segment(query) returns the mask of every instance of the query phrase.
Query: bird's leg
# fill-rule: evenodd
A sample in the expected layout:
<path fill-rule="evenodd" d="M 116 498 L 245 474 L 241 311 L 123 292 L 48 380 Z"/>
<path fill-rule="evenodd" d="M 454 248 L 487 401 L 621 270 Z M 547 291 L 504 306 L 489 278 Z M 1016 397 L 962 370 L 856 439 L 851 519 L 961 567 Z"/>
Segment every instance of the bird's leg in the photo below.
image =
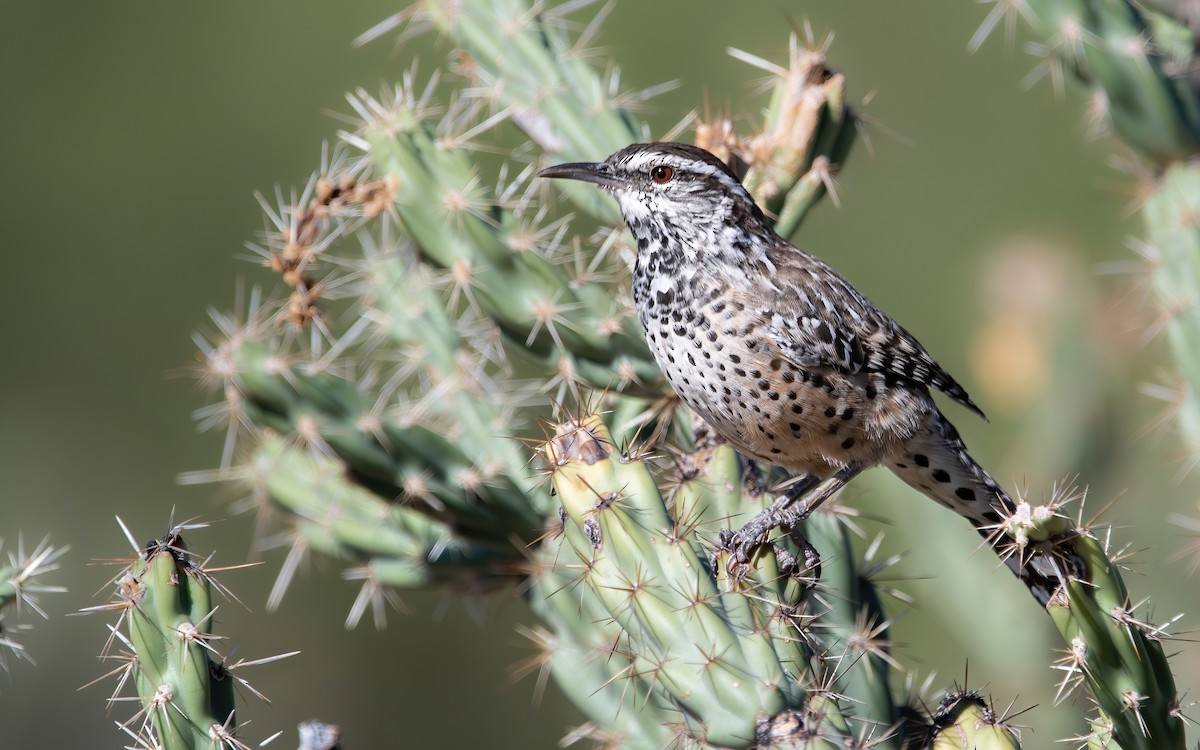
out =
<path fill-rule="evenodd" d="M 840 469 L 831 476 L 818 484 L 809 492 L 799 499 L 803 501 L 797 506 L 789 506 L 784 509 L 781 516 L 779 525 L 788 528 L 795 526 L 804 520 L 824 502 L 860 473 L 862 468 L 851 465 Z"/>
<path fill-rule="evenodd" d="M 809 475 L 802 476 L 767 508 L 763 510 L 737 531 L 723 529 L 719 536 L 719 548 L 733 553 L 729 564 L 746 564 L 757 547 L 764 543 L 770 531 L 778 527 L 792 530 L 820 505 L 858 474 L 862 470 L 855 466 L 846 466 L 824 480 L 819 480 Z"/>

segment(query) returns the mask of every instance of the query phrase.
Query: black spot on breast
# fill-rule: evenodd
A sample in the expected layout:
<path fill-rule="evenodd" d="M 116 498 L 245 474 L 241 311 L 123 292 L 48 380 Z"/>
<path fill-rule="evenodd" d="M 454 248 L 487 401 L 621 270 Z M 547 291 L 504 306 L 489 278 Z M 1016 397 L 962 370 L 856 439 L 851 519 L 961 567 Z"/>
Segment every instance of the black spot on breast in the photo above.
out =
<path fill-rule="evenodd" d="M 795 422 L 791 422 L 788 426 L 791 431 L 795 433 L 799 433 L 802 429 L 800 424 Z"/>
<path fill-rule="evenodd" d="M 848 421 L 852 419 L 855 413 L 855 409 L 851 407 L 845 409 L 841 415 L 842 419 Z"/>
<path fill-rule="evenodd" d="M 766 379 L 761 379 L 757 381 L 757 386 L 759 390 L 764 391 L 768 390 L 770 384 Z M 757 370 L 751 373 L 752 378 L 757 372 Z"/>
<path fill-rule="evenodd" d="M 929 461 L 928 457 L 922 454 L 914 454 L 913 459 L 916 464 L 921 467 L 929 467 Z"/>
<path fill-rule="evenodd" d="M 946 483 L 950 481 L 950 476 L 948 472 L 943 469 L 935 469 L 932 473 L 933 478 L 939 482 Z"/>
<path fill-rule="evenodd" d="M 803 412 L 803 406 L 799 403 L 793 403 L 791 406 L 791 410 L 794 414 L 799 415 Z"/>
<path fill-rule="evenodd" d="M 782 360 L 779 358 L 775 358 L 770 361 L 769 365 L 771 370 L 776 371 L 780 370 L 782 367 Z"/>
<path fill-rule="evenodd" d="M 840 444 L 843 449 L 850 449 L 855 443 L 855 438 L 849 437 Z"/>
<path fill-rule="evenodd" d="M 780 394 L 776 391 L 771 391 L 767 394 L 769 399 L 774 401 L 780 399 Z"/>
<path fill-rule="evenodd" d="M 737 364 L 741 362 L 741 357 L 736 354 L 729 355 L 729 360 L 734 363 Z"/>
<path fill-rule="evenodd" d="M 837 412 L 835 406 L 831 406 L 826 409 L 824 413 L 827 418 L 831 418 L 835 416 Z"/>
<path fill-rule="evenodd" d="M 960 487 L 955 490 L 956 496 L 965 501 L 973 501 L 976 499 L 976 495 L 972 489 L 965 487 Z"/>

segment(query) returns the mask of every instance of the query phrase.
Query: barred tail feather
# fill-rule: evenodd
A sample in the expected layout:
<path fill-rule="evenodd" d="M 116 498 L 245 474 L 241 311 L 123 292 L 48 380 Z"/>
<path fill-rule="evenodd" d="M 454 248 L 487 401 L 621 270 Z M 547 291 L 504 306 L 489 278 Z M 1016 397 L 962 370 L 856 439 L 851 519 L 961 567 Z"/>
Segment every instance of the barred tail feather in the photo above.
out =
<path fill-rule="evenodd" d="M 930 415 L 926 428 L 921 430 L 904 445 L 904 450 L 887 462 L 887 466 L 906 483 L 938 502 L 970 520 L 976 527 L 985 526 L 995 527 L 1015 506 L 1007 492 L 972 458 L 954 426 L 935 410 Z"/>
<path fill-rule="evenodd" d="M 1045 607 L 1059 588 L 1062 572 L 1060 563 L 1036 551 L 1028 552 L 1024 558 L 1008 545 L 1002 529 L 1004 522 L 1016 510 L 1016 504 L 1005 490 L 972 458 L 954 426 L 935 409 L 930 415 L 927 426 L 905 444 L 902 451 L 887 461 L 886 465 L 906 483 L 967 519 L 1013 572 L 1029 589 L 1037 601 Z"/>

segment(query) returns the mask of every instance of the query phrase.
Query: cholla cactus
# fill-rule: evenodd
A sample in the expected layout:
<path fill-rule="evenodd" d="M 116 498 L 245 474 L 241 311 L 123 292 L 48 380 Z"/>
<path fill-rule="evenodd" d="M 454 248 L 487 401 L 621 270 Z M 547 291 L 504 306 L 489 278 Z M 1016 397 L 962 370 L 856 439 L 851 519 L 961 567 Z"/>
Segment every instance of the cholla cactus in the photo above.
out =
<path fill-rule="evenodd" d="M 656 748 L 669 743 L 707 747 L 1016 747 L 1017 736 L 978 695 L 955 690 L 931 713 L 896 693 L 887 613 L 871 580 L 888 562 L 855 553 L 841 509 L 819 513 L 739 566 L 713 550 L 718 531 L 762 509 L 782 479 L 745 462 L 678 410 L 625 306 L 628 250 L 613 209 L 592 190 L 565 194 L 600 229 L 578 238 L 531 177 L 537 164 L 502 168 L 497 186 L 489 187 L 473 145 L 492 128 L 511 121 L 530 139 L 515 161 L 596 159 L 649 134 L 632 109 L 655 91 L 622 94 L 615 71 L 601 76 L 581 50 L 604 12 L 572 38 L 566 16 L 588 3 L 532 7 L 519 0 L 418 3 L 379 30 L 435 28 L 454 41 L 458 91 L 444 98 L 436 76 L 422 86 L 414 73 L 378 97 L 359 91 L 349 98 L 359 123 L 301 194 L 268 210 L 268 229 L 255 249 L 285 284 L 277 300 L 253 295 L 243 318 L 215 313 L 216 333 L 199 339 L 205 377 L 225 398 L 200 417 L 230 430 L 220 477 L 242 481 L 261 515 L 282 515 L 292 544 L 273 602 L 310 550 L 344 559 L 363 588 L 349 622 L 373 607 L 378 618 L 393 589 L 436 586 L 467 594 L 516 585 L 545 622 L 525 632 L 541 651 L 525 666 L 549 670 L 591 721 L 570 735 L 613 747 Z M 1067 686 L 1086 681 L 1103 711 L 1107 735 L 1124 748 L 1182 746 L 1182 728 L 1157 629 L 1133 619 L 1122 583 L 1094 529 L 1064 517 L 1057 503 L 1021 506 L 987 540 L 1015 568 L 1027 567 L 1071 645 Z M 737 134 L 731 120 L 691 121 L 702 144 L 727 157 L 788 235 L 822 196 L 830 193 L 858 126 L 841 75 L 827 69 L 823 47 L 793 39 L 785 65 L 734 52 L 772 75 L 772 95 L 757 133 Z"/>
<path fill-rule="evenodd" d="M 184 546 L 182 532 L 204 527 L 204 523 L 175 526 L 161 538 L 140 547 L 121 524 L 136 554 L 136 559 L 113 579 L 115 590 L 111 603 L 83 610 L 92 613 L 118 613 L 117 625 L 109 625 L 110 637 L 100 658 L 119 662 L 119 666 L 104 677 L 115 676 L 118 684 L 109 702 L 115 702 L 126 685 L 133 684 L 141 707 L 129 720 L 117 724 L 135 743 L 134 747 L 149 750 L 188 750 L 211 749 L 248 750 L 250 746 L 239 739 L 235 705 L 235 687 L 239 685 L 265 701 L 264 697 L 234 670 L 291 656 L 296 652 L 254 661 L 241 660 L 230 665 L 216 648 L 219 637 L 210 631 L 218 605 L 214 603 L 213 588 L 228 593 Z"/>
<path fill-rule="evenodd" d="M 1043 41 L 1029 45 L 1029 51 L 1040 59 L 1034 77 L 1049 76 L 1059 91 L 1068 76 L 1086 92 L 1087 123 L 1093 135 L 1111 131 L 1136 155 L 1126 166 L 1137 180 L 1137 205 L 1146 224 L 1146 237 L 1130 243 L 1143 263 L 1140 268 L 1157 310 L 1147 332 L 1152 336 L 1164 331 L 1180 372 L 1180 382 L 1150 387 L 1148 392 L 1170 403 L 1193 466 L 1200 451 L 1200 405 L 1194 397 L 1200 385 L 1200 354 L 1195 349 L 1200 333 L 1195 301 L 1200 285 L 1197 269 L 1198 245 L 1195 217 L 1200 206 L 1200 182 L 1193 162 L 1200 149 L 1200 105 L 1196 77 L 1197 5 L 1192 2 L 1111 0 L 998 0 L 971 46 L 978 46 L 1007 13 L 1010 28 L 1022 17 Z"/>
<path fill-rule="evenodd" d="M 1148 236 L 1131 244 L 1144 262 L 1143 273 L 1160 309 L 1148 330 L 1152 335 L 1164 330 L 1180 371 L 1179 385 L 1150 386 L 1146 391 L 1167 400 L 1189 454 L 1188 467 L 1194 465 L 1200 441 L 1200 406 L 1194 397 L 1200 384 L 1200 358 L 1195 348 L 1200 336 L 1194 300 L 1200 287 L 1197 262 L 1200 243 L 1195 218 L 1200 207 L 1200 176 L 1193 161 L 1200 150 L 1200 105 L 1196 85 L 1196 4 L 1170 1 L 1141 3 L 1128 0 L 998 0 L 971 44 L 976 48 L 1006 15 L 1010 33 L 1019 16 L 1043 39 L 1028 49 L 1041 59 L 1034 76 L 1048 75 L 1059 91 L 1068 76 L 1087 92 L 1087 121 L 1092 134 L 1111 131 L 1136 154 L 1128 169 L 1138 178 L 1138 201 Z M 1114 691 L 1096 683 L 1093 689 L 1102 712 L 1090 741 L 1101 747 L 1126 746 L 1129 731 L 1136 729 L 1152 736 L 1181 736 L 1181 730 L 1146 726 L 1141 715 L 1146 697 L 1140 690 Z M 1111 616 L 1066 627 L 1060 617 L 1055 618 L 1070 644 L 1068 673 L 1086 674 L 1074 653 L 1079 646 L 1074 634 L 1079 626 L 1110 630 L 1111 648 L 1124 650 L 1122 631 L 1133 627 L 1157 641 L 1156 629 L 1133 618 L 1130 599 L 1118 579 L 1090 593 L 1108 592 L 1094 603 Z M 1139 646 L 1121 657 L 1111 650 L 1106 659 L 1120 658 L 1158 672 L 1167 668 L 1159 650 L 1149 661 Z M 1099 572 L 1116 569 L 1093 549 L 1082 553 Z M 1114 710 L 1133 718 L 1136 724 L 1113 732 Z M 1170 716 L 1180 715 L 1174 694 L 1165 706 Z M 1069 586 L 1071 598 L 1085 593 Z"/>
<path fill-rule="evenodd" d="M 16 551 L 7 553 L 7 564 L 0 566 L 0 671 L 8 668 L 7 653 L 11 653 L 19 659 L 30 659 L 23 646 L 14 638 L 14 634 L 29 628 L 27 623 L 5 623 L 5 615 L 14 612 L 19 615 L 30 609 L 45 619 L 46 614 L 41 605 L 40 599 L 43 594 L 64 592 L 65 588 L 41 583 L 38 578 L 59 568 L 58 559 L 68 551 L 69 547 L 54 548 L 46 538 L 30 552 L 26 552 L 23 538 L 19 538 Z M 4 544 L 0 539 L 0 548 Z"/>

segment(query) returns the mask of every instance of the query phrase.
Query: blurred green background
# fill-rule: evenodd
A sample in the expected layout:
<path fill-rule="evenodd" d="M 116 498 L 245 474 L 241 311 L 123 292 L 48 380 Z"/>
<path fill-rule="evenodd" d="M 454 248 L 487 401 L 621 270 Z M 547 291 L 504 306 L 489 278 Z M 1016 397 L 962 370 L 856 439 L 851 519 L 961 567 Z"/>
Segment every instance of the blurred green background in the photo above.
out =
<path fill-rule="evenodd" d="M 140 540 L 164 533 L 171 514 L 217 522 L 188 538 L 193 550 L 216 550 L 214 565 L 233 565 L 251 557 L 252 521 L 229 513 L 229 493 L 216 486 L 179 487 L 177 474 L 218 464 L 221 435 L 197 433 L 189 414 L 209 400 L 183 372 L 196 358 L 189 334 L 206 322 L 206 307 L 230 308 L 237 281 L 271 283 L 269 273 L 237 258 L 262 221 L 253 192 L 301 186 L 339 125 L 324 112 L 345 110 L 343 91 L 395 80 L 418 56 L 425 72 L 441 64 L 444 50 L 427 38 L 396 48 L 388 38 L 356 50 L 350 40 L 400 7 L 379 1 L 342 5 L 262 0 L 234 5 L 9 3 L 0 46 L 6 287 L 0 393 L 0 534 L 14 547 L 18 533 L 72 547 L 54 581 L 71 589 L 44 602 L 52 617 L 21 638 L 39 667 L 17 661 L 0 679 L 0 747 L 121 747 L 112 723 L 134 712 L 128 703 L 105 710 L 110 685 L 76 689 L 113 667 L 94 659 L 107 635 L 101 617 L 62 617 L 108 598 L 109 560 L 131 554 L 113 519 L 120 515 Z M 1153 596 L 1155 618 L 1200 610 L 1186 561 L 1170 562 L 1187 540 L 1167 519 L 1169 513 L 1193 513 L 1194 479 L 1177 480 L 1184 452 L 1172 436 L 1148 441 L 1140 431 L 1160 405 L 1138 393 L 1139 382 L 1156 377 L 1164 355 L 1143 333 L 1154 317 L 1125 278 L 1099 275 L 1099 263 L 1128 260 L 1130 180 L 1109 167 L 1111 142 L 1087 143 L 1078 96 L 1055 97 L 1046 82 L 1025 93 L 1018 84 L 1035 62 L 999 33 L 974 56 L 965 47 L 987 7 L 948 0 L 901 3 L 835 1 L 742 3 L 663 0 L 619 3 L 597 41 L 622 68 L 628 88 L 679 78 L 681 87 L 655 101 L 647 117 L 661 135 L 693 107 L 754 112 L 758 72 L 724 55 L 728 45 L 782 62 L 787 48 L 787 19 L 809 19 L 818 34 L 837 31 L 829 56 L 873 121 L 870 149 L 860 143 L 842 176 L 840 209 L 827 201 L 801 230 L 800 242 L 835 265 L 918 336 L 991 414 L 990 424 L 950 411 L 977 457 L 1008 485 L 1027 486 L 1036 498 L 1068 471 L 1092 485 L 1091 510 L 1122 498 L 1106 516 L 1137 553 L 1128 581 L 1136 597 Z M 552 690 L 533 708 L 533 681 L 511 684 L 508 667 L 527 655 L 512 627 L 529 618 L 522 603 L 502 596 L 471 608 L 434 594 L 405 596 L 409 613 L 392 616 L 386 633 L 341 628 L 357 590 L 319 559 L 294 585 L 278 613 L 263 607 L 282 554 L 266 553 L 263 566 L 222 577 L 246 604 L 223 603 L 216 626 L 238 658 L 301 649 L 302 655 L 246 675 L 275 702 L 268 707 L 248 697 L 240 714 L 250 739 L 288 730 L 277 746 L 294 746 L 293 725 L 313 715 L 345 727 L 351 747 L 519 745 L 550 748 L 580 716 Z M 1017 721 L 1035 727 L 1025 746 L 1042 748 L 1075 731 L 1082 706 L 1053 708 L 1055 633 L 1015 580 L 996 566 L 958 519 L 875 471 L 849 489 L 847 501 L 891 522 L 889 549 L 907 552 L 902 585 L 923 602 L 895 627 L 900 659 L 947 686 L 966 677 L 1004 704 L 1039 705 Z M 1197 684 L 1200 650 L 1185 642 L 1174 662 L 1181 690 Z"/>

